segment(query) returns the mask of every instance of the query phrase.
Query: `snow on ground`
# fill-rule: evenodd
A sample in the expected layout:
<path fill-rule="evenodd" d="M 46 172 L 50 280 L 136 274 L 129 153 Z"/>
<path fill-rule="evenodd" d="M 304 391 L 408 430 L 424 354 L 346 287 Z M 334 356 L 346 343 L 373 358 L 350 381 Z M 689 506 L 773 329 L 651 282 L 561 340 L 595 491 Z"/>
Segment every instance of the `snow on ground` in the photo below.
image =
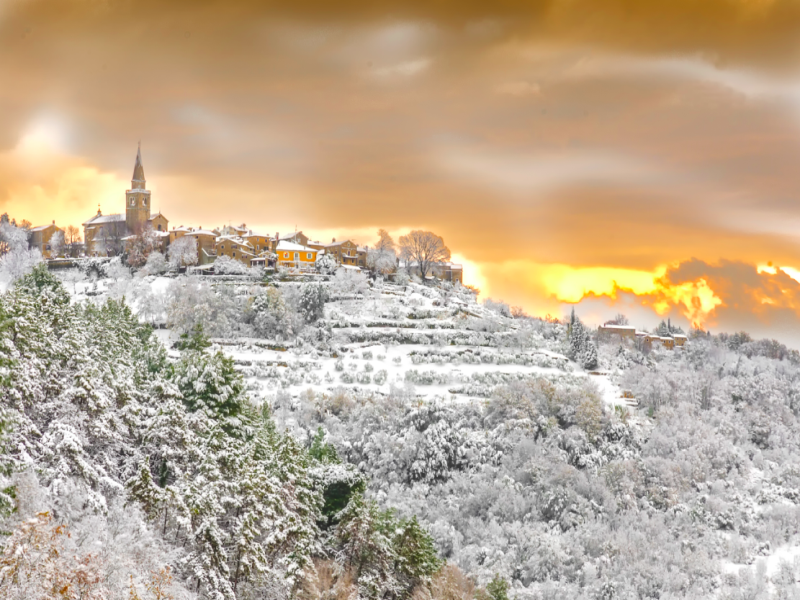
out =
<path fill-rule="evenodd" d="M 392 285 L 378 285 L 366 295 L 334 297 L 326 306 L 325 322 L 336 340 L 344 340 L 333 355 L 307 348 L 279 350 L 265 340 L 245 338 L 218 340 L 214 347 L 232 358 L 245 376 L 249 390 L 255 397 L 271 395 L 279 391 L 295 397 L 309 390 L 320 393 L 346 388 L 387 395 L 393 387 L 402 387 L 423 399 L 437 398 L 458 402 L 487 398 L 495 387 L 531 377 L 544 377 L 555 383 L 578 386 L 585 377 L 595 383 L 605 404 L 611 407 L 624 404 L 619 390 L 606 373 L 588 374 L 564 356 L 557 340 L 539 338 L 497 348 L 494 335 L 518 336 L 523 328 L 511 318 L 504 317 L 471 299 L 455 296 L 444 298 L 438 291 L 411 283 L 404 288 Z M 174 277 L 148 277 L 116 280 L 102 279 L 68 284 L 76 301 L 89 299 L 100 300 L 107 296 L 125 297 L 134 312 L 139 313 L 140 299 L 148 294 L 164 297 Z M 174 355 L 173 345 L 179 336 L 168 329 L 156 329 L 156 335 Z"/>

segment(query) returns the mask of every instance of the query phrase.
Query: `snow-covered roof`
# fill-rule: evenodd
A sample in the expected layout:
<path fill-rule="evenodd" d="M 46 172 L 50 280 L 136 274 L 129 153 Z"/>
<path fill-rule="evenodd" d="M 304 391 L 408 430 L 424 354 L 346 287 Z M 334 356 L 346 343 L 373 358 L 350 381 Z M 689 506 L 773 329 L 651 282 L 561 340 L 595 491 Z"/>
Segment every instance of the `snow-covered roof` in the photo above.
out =
<path fill-rule="evenodd" d="M 160 211 L 154 215 L 153 215 L 147 220 L 153 220 L 160 216 L 163 217 L 162 212 L 161 214 Z M 165 219 L 167 218 L 165 217 L 164 217 Z"/>
<path fill-rule="evenodd" d="M 600 326 L 604 329 L 612 329 L 630 331 L 635 331 L 635 327 L 631 326 L 611 324 L 608 324 Z"/>
<path fill-rule="evenodd" d="M 185 232 L 189 232 L 192 230 L 191 229 L 181 225 L 182 226 L 177 227 L 173 227 L 172 231 L 177 232 L 181 231 Z"/>
<path fill-rule="evenodd" d="M 206 235 L 214 237 L 217 237 L 215 233 L 211 231 L 205 230 L 194 230 L 186 234 L 189 235 Z"/>
<path fill-rule="evenodd" d="M 278 244 L 276 249 L 279 251 L 289 251 L 312 252 L 317 252 L 314 249 L 298 244 L 281 240 Z"/>
<path fill-rule="evenodd" d="M 83 226 L 105 224 L 111 223 L 122 222 L 126 220 L 125 215 L 121 214 L 113 214 L 109 215 L 97 215 L 82 224 Z"/>
<path fill-rule="evenodd" d="M 50 224 L 48 225 L 33 227 L 30 230 L 31 233 L 36 232 L 47 230 L 48 228 L 53 227 L 56 225 L 54 224 Z"/>
<path fill-rule="evenodd" d="M 675 334 L 672 336 L 676 339 L 687 339 L 689 338 L 685 335 L 681 334 Z"/>
<path fill-rule="evenodd" d="M 252 245 L 247 241 L 238 236 L 226 235 L 217 237 L 217 243 L 228 241 L 232 243 L 240 245 L 246 247 L 252 248 Z"/>

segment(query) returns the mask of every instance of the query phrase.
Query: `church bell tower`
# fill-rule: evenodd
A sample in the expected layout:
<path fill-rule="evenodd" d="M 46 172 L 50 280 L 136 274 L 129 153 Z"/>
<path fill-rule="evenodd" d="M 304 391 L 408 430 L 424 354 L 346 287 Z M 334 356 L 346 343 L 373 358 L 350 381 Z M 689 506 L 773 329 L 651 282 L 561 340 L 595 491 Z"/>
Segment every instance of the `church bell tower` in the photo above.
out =
<path fill-rule="evenodd" d="M 126 225 L 129 233 L 138 234 L 143 230 L 151 216 L 151 194 L 149 190 L 145 189 L 146 184 L 141 156 L 141 148 L 139 143 L 132 180 L 131 189 L 126 191 Z"/>

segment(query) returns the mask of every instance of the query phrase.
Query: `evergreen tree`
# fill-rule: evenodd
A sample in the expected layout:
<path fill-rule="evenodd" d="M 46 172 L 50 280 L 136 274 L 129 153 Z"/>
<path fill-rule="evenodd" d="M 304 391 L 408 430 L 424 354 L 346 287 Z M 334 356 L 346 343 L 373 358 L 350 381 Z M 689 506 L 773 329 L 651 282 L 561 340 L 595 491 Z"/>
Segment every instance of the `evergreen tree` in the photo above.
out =
<path fill-rule="evenodd" d="M 324 305 L 327 299 L 327 293 L 326 289 L 322 284 L 306 284 L 301 289 L 299 303 L 299 311 L 306 323 L 311 323 L 316 322 L 324 316 Z"/>

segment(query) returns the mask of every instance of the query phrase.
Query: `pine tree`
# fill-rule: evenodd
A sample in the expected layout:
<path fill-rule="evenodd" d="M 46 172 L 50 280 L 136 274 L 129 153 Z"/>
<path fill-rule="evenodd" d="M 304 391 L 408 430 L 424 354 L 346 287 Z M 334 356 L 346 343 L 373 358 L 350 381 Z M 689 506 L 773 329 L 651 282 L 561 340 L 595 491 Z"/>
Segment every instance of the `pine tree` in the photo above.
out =
<path fill-rule="evenodd" d="M 304 320 L 308 323 L 316 322 L 324 316 L 324 305 L 327 299 L 327 292 L 325 287 L 320 284 L 307 284 L 301 288 L 299 304 L 299 310 Z"/>

